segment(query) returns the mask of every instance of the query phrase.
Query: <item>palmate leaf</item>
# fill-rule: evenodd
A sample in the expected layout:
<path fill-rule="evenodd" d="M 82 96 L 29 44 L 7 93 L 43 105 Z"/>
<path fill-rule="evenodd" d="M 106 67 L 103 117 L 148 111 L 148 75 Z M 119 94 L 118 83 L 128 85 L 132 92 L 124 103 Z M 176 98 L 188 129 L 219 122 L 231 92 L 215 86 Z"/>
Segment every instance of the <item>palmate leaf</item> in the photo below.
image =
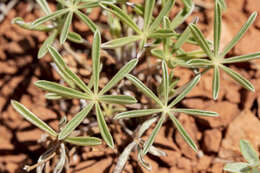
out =
<path fill-rule="evenodd" d="M 81 136 L 77 137 L 68 137 L 64 140 L 67 142 L 75 145 L 82 146 L 90 146 L 99 145 L 103 142 L 98 138 L 94 137 L 90 137 Z"/>
<path fill-rule="evenodd" d="M 171 107 L 171 108 L 178 103 L 196 86 L 197 82 L 198 83 L 200 79 L 201 75 L 199 74 L 200 75 L 196 75 L 191 81 L 187 83 L 185 87 L 179 95 L 170 103 L 169 107 Z"/>
<path fill-rule="evenodd" d="M 114 39 L 105 43 L 104 43 L 100 46 L 105 49 L 110 49 L 119 47 L 130 44 L 131 43 L 135 42 L 142 39 L 141 36 L 137 35 L 133 35 L 135 36 L 129 36 L 116 39 Z"/>
<path fill-rule="evenodd" d="M 84 91 L 89 95 L 92 95 L 92 92 L 86 85 L 75 73 L 70 70 L 64 61 L 62 57 L 54 47 L 50 46 L 49 45 L 48 49 L 51 55 L 53 60 L 57 66 L 58 68 L 64 76 L 66 76 L 75 83 L 78 87 Z"/>
<path fill-rule="evenodd" d="M 258 59 L 260 58 L 260 52 L 258 52 L 254 53 L 245 55 L 237 56 L 229 58 L 225 58 L 223 61 L 223 64 L 227 64 L 241 62 L 246 62 L 251 60 Z"/>
<path fill-rule="evenodd" d="M 248 141 L 244 140 L 240 140 L 240 149 L 243 156 L 245 160 L 246 160 L 251 164 L 258 164 L 259 162 L 259 158 L 258 154 L 251 145 Z"/>
<path fill-rule="evenodd" d="M 218 66 L 214 66 L 214 71 L 213 76 L 212 87 L 213 85 L 212 89 L 213 88 L 212 90 L 213 98 L 215 101 L 218 97 L 220 85 L 220 73 L 219 68 Z"/>
<path fill-rule="evenodd" d="M 51 13 L 51 11 L 46 0 L 36 0 L 36 1 L 40 6 L 46 15 L 52 14 Z"/>
<path fill-rule="evenodd" d="M 227 67 L 223 65 L 220 65 L 220 68 L 224 71 L 232 78 L 242 86 L 247 89 L 254 92 L 255 91 L 254 87 L 248 80 L 243 77 L 238 73 Z"/>
<path fill-rule="evenodd" d="M 92 46 L 92 67 L 93 71 L 92 73 L 94 81 L 94 93 L 96 94 L 98 93 L 99 77 L 100 61 L 100 53 L 101 37 L 100 32 L 97 30 L 94 35 L 94 38 Z"/>
<path fill-rule="evenodd" d="M 186 109 L 180 108 L 176 108 L 171 110 L 172 112 L 176 112 L 188 114 L 201 116 L 214 117 L 218 116 L 219 115 L 215 112 L 202 110 L 194 109 Z"/>
<path fill-rule="evenodd" d="M 159 131 L 162 125 L 166 118 L 165 114 L 163 114 L 160 118 L 156 125 L 156 126 L 152 132 L 152 133 L 149 137 L 147 141 L 145 142 L 143 152 L 143 153 L 141 154 L 146 155 L 153 143 L 155 139 L 155 138 Z"/>
<path fill-rule="evenodd" d="M 159 98 L 147 87 L 137 78 L 134 76 L 129 74 L 125 76 L 129 79 L 127 80 L 129 80 L 140 90 L 147 96 L 153 100 L 159 105 L 163 106 L 163 104 Z"/>
<path fill-rule="evenodd" d="M 137 102 L 137 101 L 134 97 L 125 95 L 101 95 L 103 96 L 99 96 L 98 100 L 105 103 L 114 104 L 132 104 Z"/>
<path fill-rule="evenodd" d="M 198 151 L 198 149 L 196 145 L 192 139 L 185 130 L 181 124 L 175 117 L 173 114 L 169 114 L 170 118 L 173 122 L 175 126 L 183 138 L 190 147 L 196 152 Z"/>
<path fill-rule="evenodd" d="M 256 18 L 257 14 L 257 12 L 254 12 L 254 14 L 253 12 L 247 21 L 243 26 L 238 33 L 228 44 L 224 49 L 220 56 L 223 57 L 231 50 L 242 37 L 251 25 L 252 25 Z"/>
<path fill-rule="evenodd" d="M 144 17 L 144 25 L 143 29 L 144 27 L 144 32 L 148 32 L 149 27 L 152 19 L 152 15 L 155 3 L 155 0 L 146 0 L 145 2 Z"/>
<path fill-rule="evenodd" d="M 52 44 L 57 36 L 58 34 L 58 30 L 55 29 L 47 39 L 46 39 L 41 47 L 38 52 L 38 57 L 39 59 L 45 56 L 48 51 L 48 45 L 52 45 Z"/>
<path fill-rule="evenodd" d="M 62 9 L 57 11 L 56 11 L 46 16 L 40 18 L 34 21 L 32 24 L 34 27 L 39 26 L 39 25 L 51 20 L 68 12 L 69 12 L 69 9 Z"/>
<path fill-rule="evenodd" d="M 58 136 L 59 141 L 60 140 L 64 139 L 71 134 L 76 127 L 81 123 L 88 114 L 92 108 L 94 104 L 92 103 L 90 103 L 85 107 L 70 120 L 61 131 Z"/>
<path fill-rule="evenodd" d="M 98 124 L 100 131 L 102 137 L 109 147 L 114 148 L 114 144 L 113 139 L 110 133 L 105 120 L 104 117 L 104 116 L 98 103 L 95 103 L 96 114 L 97 118 Z"/>
<path fill-rule="evenodd" d="M 71 24 L 73 15 L 73 13 L 71 10 L 67 15 L 65 19 L 65 22 L 61 31 L 60 36 L 60 44 L 63 44 L 66 40 L 69 32 L 69 28 Z"/>
<path fill-rule="evenodd" d="M 215 0 L 214 17 L 214 52 L 215 56 L 217 56 L 219 51 L 220 43 L 221 33 L 222 21 L 222 17 L 221 8 L 219 2 L 219 0 Z"/>
<path fill-rule="evenodd" d="M 130 61 L 119 70 L 116 74 L 105 86 L 99 93 L 101 95 L 105 93 L 113 87 L 122 79 L 137 65 L 138 61 L 138 59 L 134 59 Z"/>
<path fill-rule="evenodd" d="M 38 80 L 40 81 L 35 82 L 35 85 L 40 88 L 42 89 L 53 93 L 57 93 L 57 94 L 66 98 L 72 98 L 87 99 L 91 99 L 91 97 L 90 96 L 86 94 L 71 88 L 66 87 L 56 83 L 42 80 Z"/>
<path fill-rule="evenodd" d="M 224 170 L 232 173 L 245 173 L 251 169 L 249 164 L 248 163 L 238 162 L 236 163 L 229 163 L 225 165 Z"/>
<path fill-rule="evenodd" d="M 136 110 L 124 112 L 118 114 L 113 118 L 115 119 L 130 118 L 134 118 L 141 117 L 154 114 L 161 112 L 162 112 L 162 109 L 145 109 L 143 110 Z"/>
<path fill-rule="evenodd" d="M 12 99 L 11 103 L 14 109 L 27 120 L 42 130 L 55 137 L 57 136 L 57 133 L 50 127 L 44 122 L 37 117 L 36 115 L 31 112 L 24 106 L 18 102 L 13 100 Z"/>

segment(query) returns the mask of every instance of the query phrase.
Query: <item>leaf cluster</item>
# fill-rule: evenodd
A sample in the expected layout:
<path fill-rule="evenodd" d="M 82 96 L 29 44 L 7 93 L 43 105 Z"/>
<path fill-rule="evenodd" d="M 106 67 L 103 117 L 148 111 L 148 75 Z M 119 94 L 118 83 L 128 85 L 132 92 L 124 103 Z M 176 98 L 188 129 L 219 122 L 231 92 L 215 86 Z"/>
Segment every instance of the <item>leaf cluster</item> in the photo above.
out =
<path fill-rule="evenodd" d="M 214 13 L 214 41 L 207 40 L 197 26 L 198 18 L 196 18 L 186 27 L 182 33 L 177 32 L 178 28 L 192 12 L 195 6 L 193 0 L 182 0 L 184 7 L 172 20 L 168 15 L 175 4 L 175 0 L 162 0 L 160 13 L 154 17 L 153 12 L 156 6 L 156 0 L 146 0 L 144 4 L 130 3 L 123 0 L 57 0 L 57 10 L 52 12 L 46 0 L 36 0 L 46 15 L 26 24 L 22 18 L 15 18 L 12 22 L 23 28 L 31 30 L 36 30 L 50 33 L 48 38 L 44 42 L 39 51 L 38 58 L 42 58 L 49 51 L 58 73 L 65 82 L 64 86 L 52 81 L 39 80 L 35 84 L 36 86 L 48 92 L 45 97 L 52 100 L 67 99 L 77 99 L 84 100 L 87 104 L 57 133 L 35 115 L 18 102 L 12 101 L 13 108 L 26 119 L 53 137 L 64 155 L 65 151 L 65 143 L 70 143 L 78 145 L 97 145 L 101 143 L 101 139 L 90 137 L 71 137 L 73 132 L 90 113 L 94 109 L 101 136 L 109 147 L 114 148 L 114 142 L 104 115 L 108 104 L 110 109 L 113 104 L 122 105 L 133 104 L 137 102 L 136 98 L 126 95 L 113 95 L 108 92 L 120 82 L 125 77 L 137 88 L 153 102 L 150 108 L 124 111 L 114 116 L 114 120 L 148 117 L 133 137 L 133 141 L 128 145 L 120 156 L 118 164 L 115 169 L 118 173 L 122 170 L 131 152 L 135 147 L 138 151 L 138 160 L 145 168 L 150 169 L 149 163 L 145 162 L 144 157 L 148 152 L 158 156 L 165 155 L 153 146 L 156 136 L 166 119 L 170 118 L 174 126 L 192 149 L 198 152 L 198 147 L 175 116 L 181 113 L 198 116 L 215 117 L 219 115 L 214 112 L 195 109 L 178 108 L 178 105 L 197 84 L 205 72 L 212 68 L 214 72 L 212 86 L 213 99 L 217 99 L 220 86 L 220 71 L 222 70 L 242 86 L 250 91 L 254 91 L 253 85 L 246 79 L 230 68 L 229 64 L 249 61 L 260 57 L 260 52 L 227 58 L 228 52 L 235 46 L 255 20 L 257 13 L 253 13 L 235 37 L 221 50 L 222 14 L 226 7 L 225 0 L 215 0 Z M 75 15 L 86 24 L 94 34 L 91 51 L 92 65 L 92 75 L 87 84 L 69 68 L 53 44 L 57 38 L 62 46 L 68 40 L 81 44 L 85 40 L 77 33 L 69 30 Z M 114 49 L 132 44 L 137 43 L 135 50 L 138 50 L 135 58 L 126 63 L 104 87 L 100 89 L 100 76 L 102 69 L 100 58 L 102 49 Z M 151 90 L 140 80 L 130 73 L 137 65 L 139 60 L 146 52 L 160 59 L 162 80 L 156 93 Z M 100 27 L 90 20 L 85 11 L 96 7 L 100 7 L 109 14 L 108 24 L 114 38 L 102 44 Z M 177 66 L 188 68 L 194 72 L 193 78 L 183 86 L 176 88 L 177 81 L 173 77 Z M 250 162 L 246 167 L 254 165 L 252 157 L 256 158 L 251 149 L 244 149 L 243 154 Z M 145 141 L 140 138 L 153 123 L 157 123 L 148 139 Z M 186 43 L 196 45 L 201 48 L 191 52 L 187 52 L 182 49 Z M 125 26 L 133 31 L 133 33 L 121 38 Z M 129 14 L 125 7 L 125 3 L 132 8 L 133 13 Z M 57 165 L 63 165 L 67 161 L 61 159 Z M 247 142 L 242 142 L 243 148 L 249 148 Z M 141 26 L 136 23 L 136 18 L 141 19 Z M 63 166 L 58 166 L 58 173 Z M 38 158 L 40 163 L 44 158 Z"/>

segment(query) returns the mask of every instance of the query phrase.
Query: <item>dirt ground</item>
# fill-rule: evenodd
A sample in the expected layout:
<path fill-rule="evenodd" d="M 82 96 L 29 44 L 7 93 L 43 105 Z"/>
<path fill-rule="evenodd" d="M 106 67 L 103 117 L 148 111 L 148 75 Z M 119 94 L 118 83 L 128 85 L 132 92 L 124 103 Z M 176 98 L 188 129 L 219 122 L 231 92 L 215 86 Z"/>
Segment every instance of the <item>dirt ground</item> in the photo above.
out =
<path fill-rule="evenodd" d="M 155 141 L 155 145 L 167 153 L 166 157 L 156 157 L 149 154 L 145 159 L 151 163 L 153 168 L 151 172 L 170 173 L 222 173 L 224 163 L 242 160 L 239 150 L 239 139 L 248 139 L 256 149 L 260 150 L 260 60 L 254 60 L 249 63 L 237 64 L 230 66 L 247 78 L 254 84 L 256 91 L 252 93 L 243 89 L 222 72 L 221 77 L 221 88 L 218 101 L 213 101 L 211 95 L 212 70 L 203 76 L 199 84 L 180 105 L 187 108 L 196 108 L 219 112 L 220 117 L 214 118 L 196 118 L 182 114 L 178 118 L 201 150 L 197 153 L 193 152 L 183 140 L 173 127 L 171 122 L 167 121 L 161 129 Z M 27 21 L 31 21 L 43 14 L 34 8 L 31 1 L 19 1 L 8 13 L 0 24 L 0 173 L 6 173 L 23 172 L 22 167 L 26 164 L 36 163 L 39 156 L 47 149 L 39 140 L 43 138 L 43 132 L 30 124 L 14 111 L 10 104 L 11 99 L 19 101 L 55 129 L 57 129 L 58 121 L 64 114 L 71 118 L 78 110 L 78 100 L 62 102 L 54 101 L 45 101 L 44 92 L 32 84 L 36 81 L 41 80 L 59 81 L 59 76 L 51 68 L 49 55 L 40 60 L 36 59 L 39 47 L 46 38 L 45 33 L 28 31 L 11 24 L 11 20 L 18 16 L 22 17 Z M 84 172 L 112 172 L 119 155 L 130 140 L 125 134 L 116 121 L 108 124 L 115 140 L 116 147 L 113 151 L 104 145 L 96 147 L 79 147 L 71 155 L 70 171 L 75 173 Z M 227 0 L 228 9 L 223 16 L 223 34 L 222 41 L 224 45 L 234 36 L 253 11 L 260 11 L 260 0 Z M 260 51 L 260 17 L 257 17 L 256 21 L 236 47 L 228 55 L 238 55 Z M 200 16 L 199 26 L 208 37 L 212 38 L 213 12 L 213 0 L 194 0 L 198 6 L 192 16 L 188 18 L 187 22 L 191 21 L 194 16 Z M 64 57 L 71 68 L 75 71 L 87 82 L 91 73 L 89 69 L 85 68 L 73 59 L 68 52 L 63 51 Z M 105 73 L 102 73 L 104 82 L 117 71 L 118 66 L 116 61 L 109 56 L 103 58 Z M 132 153 L 124 172 L 129 173 L 148 172 L 137 163 L 136 153 Z M 78 53 L 79 61 L 91 66 L 90 52 L 83 46 L 71 44 L 72 48 Z M 80 33 L 87 39 L 92 39 L 91 33 L 85 25 L 77 21 L 73 25 L 73 29 Z M 180 68 L 175 71 L 175 75 L 181 77 L 180 86 L 191 78 L 191 71 Z M 96 9 L 91 18 L 95 21 L 104 19 L 100 18 L 100 10 Z M 151 77 L 143 80 L 149 82 L 149 87 L 154 87 L 157 83 L 155 79 Z M 148 68 L 145 60 L 137 67 L 136 72 Z M 155 77 L 157 71 L 149 70 L 145 73 Z M 97 127 L 92 127 L 92 133 L 99 136 Z M 144 104 L 148 101 L 142 96 L 138 101 Z M 91 123 L 91 118 L 83 123 L 82 127 L 86 126 Z M 188 46 L 184 49 L 194 49 Z M 147 136 L 152 132 L 148 131 Z"/>

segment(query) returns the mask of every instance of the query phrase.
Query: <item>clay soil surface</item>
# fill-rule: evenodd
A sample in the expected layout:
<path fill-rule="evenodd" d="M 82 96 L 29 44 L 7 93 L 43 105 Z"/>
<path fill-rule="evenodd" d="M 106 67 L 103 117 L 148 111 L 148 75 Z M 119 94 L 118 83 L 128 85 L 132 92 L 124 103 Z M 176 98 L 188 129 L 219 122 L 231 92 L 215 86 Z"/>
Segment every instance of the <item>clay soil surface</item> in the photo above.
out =
<path fill-rule="evenodd" d="M 212 101 L 211 93 L 212 71 L 203 76 L 199 84 L 182 102 L 179 106 L 215 111 L 219 113 L 221 117 L 213 118 L 195 118 L 181 113 L 178 117 L 201 151 L 197 153 L 192 151 L 173 127 L 171 122 L 167 121 L 161 129 L 155 141 L 155 145 L 167 153 L 166 157 L 157 157 L 149 155 L 144 158 L 151 163 L 153 168 L 151 172 L 170 173 L 221 173 L 225 164 L 232 161 L 242 161 L 239 149 L 239 139 L 248 139 L 258 151 L 260 144 L 260 60 L 256 60 L 249 63 L 237 64 L 230 66 L 251 81 L 256 89 L 254 93 L 249 92 L 239 86 L 225 74 L 221 73 L 221 89 L 218 101 Z M 19 1 L 8 13 L 0 24 L 0 173 L 6 173 L 23 172 L 22 168 L 26 164 L 30 165 L 37 162 L 38 157 L 46 150 L 46 146 L 39 140 L 43 138 L 44 133 L 30 124 L 14 111 L 9 102 L 13 99 L 19 101 L 51 126 L 57 130 L 58 121 L 62 116 L 67 115 L 69 119 L 77 112 L 79 103 L 77 100 L 61 102 L 57 101 L 46 101 L 43 91 L 37 88 L 33 83 L 38 80 L 60 81 L 59 77 L 50 65 L 51 59 L 48 55 L 40 60 L 36 59 L 39 47 L 46 38 L 46 34 L 39 32 L 25 30 L 11 24 L 12 18 L 19 16 L 30 22 L 43 14 L 35 7 L 33 1 Z M 109 126 L 115 140 L 116 147 L 113 151 L 104 145 L 92 148 L 80 147 L 74 150 L 71 155 L 70 171 L 76 173 L 112 172 L 119 155 L 130 140 L 117 122 L 110 122 Z M 253 11 L 260 13 L 260 0 L 227 0 L 228 9 L 223 16 L 223 30 L 222 44 L 227 43 L 237 32 Z M 62 52 L 69 66 L 87 82 L 91 73 L 89 69 L 82 66 L 84 64 L 91 68 L 90 52 L 86 47 L 71 43 L 71 47 L 77 54 L 79 59 L 76 61 L 66 50 Z M 256 21 L 239 43 L 229 54 L 233 56 L 260 51 L 260 17 L 257 17 Z M 199 26 L 208 38 L 212 38 L 213 12 L 213 0 L 194 0 L 197 5 L 195 12 L 187 21 L 191 21 L 195 15 L 200 17 Z M 104 83 L 116 73 L 121 64 L 114 59 L 104 55 L 102 61 L 106 72 L 101 74 Z M 132 153 L 124 172 L 130 173 L 135 172 L 148 172 L 137 163 L 136 153 Z M 83 35 L 85 39 L 92 40 L 92 35 L 88 28 L 77 20 L 73 24 L 73 29 Z M 154 88 L 158 84 L 154 77 L 158 71 L 149 70 L 143 74 L 151 77 L 142 79 L 150 88 Z M 181 77 L 180 86 L 188 81 L 192 73 L 188 70 L 181 68 L 175 71 L 175 75 Z M 98 8 L 89 16 L 95 21 L 104 20 Z M 136 70 L 137 72 L 147 68 L 145 57 Z M 147 104 L 148 100 L 138 92 L 139 103 Z M 94 135 L 99 136 L 98 128 L 94 126 L 91 130 Z M 91 123 L 91 118 L 83 123 L 82 128 Z M 146 137 L 152 132 L 148 130 Z M 186 49 L 194 49 L 187 46 Z"/>

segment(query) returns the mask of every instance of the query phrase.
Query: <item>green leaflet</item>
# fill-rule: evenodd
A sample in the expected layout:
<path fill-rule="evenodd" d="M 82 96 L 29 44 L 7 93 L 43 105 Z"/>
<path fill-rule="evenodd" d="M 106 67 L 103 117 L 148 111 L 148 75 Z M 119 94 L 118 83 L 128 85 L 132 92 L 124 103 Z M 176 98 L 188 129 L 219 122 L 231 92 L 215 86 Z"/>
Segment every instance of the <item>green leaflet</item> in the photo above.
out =
<path fill-rule="evenodd" d="M 218 66 L 214 66 L 213 80 L 212 83 L 212 92 L 213 98 L 215 101 L 218 97 L 219 90 L 220 86 L 220 75 L 219 68 Z"/>
<path fill-rule="evenodd" d="M 99 6 L 99 2 L 97 1 L 92 1 L 94 2 L 88 1 L 87 1 L 83 3 L 79 5 L 78 4 L 78 9 L 88 8 L 92 8 L 97 7 Z"/>
<path fill-rule="evenodd" d="M 191 67 L 197 67 L 197 68 L 201 67 L 205 67 L 212 66 L 212 62 L 207 59 L 192 59 L 188 61 L 187 60 L 187 64 Z"/>
<path fill-rule="evenodd" d="M 104 116 L 98 103 L 95 104 L 96 113 L 98 124 L 100 131 L 102 137 L 109 147 L 114 148 L 114 144 L 113 139 L 110 133 L 105 120 L 104 117 Z"/>
<path fill-rule="evenodd" d="M 73 42 L 78 43 L 83 43 L 84 41 L 82 37 L 80 37 L 82 36 L 77 33 L 73 32 L 69 32 L 67 36 L 67 39 Z"/>
<path fill-rule="evenodd" d="M 38 57 L 39 59 L 45 56 L 48 51 L 48 45 L 52 45 L 52 44 L 57 36 L 58 34 L 58 30 L 55 29 L 47 39 L 46 39 L 41 47 L 38 52 Z"/>
<path fill-rule="evenodd" d="M 24 106 L 18 102 L 13 100 L 12 99 L 11 103 L 14 109 L 27 120 L 33 124 L 34 125 L 51 135 L 55 137 L 57 136 L 57 134 L 54 130 L 41 120 L 35 115 L 31 112 Z"/>
<path fill-rule="evenodd" d="M 105 49 L 110 49 L 119 47 L 130 44 L 131 43 L 135 42 L 141 39 L 141 38 L 138 34 L 137 36 L 135 35 L 133 36 L 124 37 L 112 40 L 102 44 L 101 47 Z"/>
<path fill-rule="evenodd" d="M 65 19 L 65 22 L 61 31 L 60 36 L 60 44 L 63 44 L 66 40 L 69 32 L 69 28 L 71 24 L 73 15 L 73 13 L 71 10 L 67 15 Z"/>
<path fill-rule="evenodd" d="M 259 162 L 259 158 L 258 154 L 254 149 L 249 142 L 245 140 L 241 140 L 240 143 L 240 149 L 242 154 L 245 159 L 246 160 L 251 164 L 258 164 Z"/>
<path fill-rule="evenodd" d="M 159 25 L 161 22 L 164 16 L 167 16 L 170 11 L 172 8 L 175 2 L 175 0 L 168 0 L 164 7 L 163 8 L 160 12 L 158 16 L 155 19 L 149 28 L 149 33 L 153 32 L 153 31 L 159 27 Z"/>
<path fill-rule="evenodd" d="M 158 49 L 152 49 L 151 51 L 152 55 L 153 55 L 161 59 L 164 59 L 164 54 L 162 50 Z"/>
<path fill-rule="evenodd" d="M 136 110 L 124 112 L 118 114 L 113 118 L 115 119 L 130 118 L 134 118 L 141 117 L 149 115 L 154 114 L 161 112 L 162 112 L 162 109 L 146 109 L 142 110 Z"/>
<path fill-rule="evenodd" d="M 64 139 L 71 134 L 76 127 L 79 126 L 79 125 L 84 119 L 88 114 L 92 108 L 94 104 L 92 103 L 90 103 L 85 107 L 71 119 L 61 131 L 58 136 L 59 141 L 60 140 Z"/>
<path fill-rule="evenodd" d="M 207 41 L 201 32 L 197 27 L 196 25 L 192 24 L 189 25 L 189 26 L 191 30 L 199 45 L 212 60 L 214 57 L 210 49 L 210 47 Z"/>
<path fill-rule="evenodd" d="M 45 98 L 51 100 L 58 100 L 63 98 L 63 97 L 55 93 L 47 93 L 46 95 L 45 93 Z"/>
<path fill-rule="evenodd" d="M 138 132 L 137 137 L 139 137 L 140 138 L 144 133 L 153 123 L 157 121 L 158 117 L 153 117 L 149 119 L 144 122 L 141 126 L 139 131 Z"/>
<path fill-rule="evenodd" d="M 72 98 L 87 99 L 91 99 L 91 97 L 90 97 L 84 93 L 81 92 L 67 87 L 65 87 L 59 84 L 52 82 L 42 80 L 38 80 L 40 81 L 35 82 L 35 85 L 40 88 L 47 91 L 54 93 L 56 93 L 66 98 Z"/>
<path fill-rule="evenodd" d="M 245 55 L 237 56 L 229 58 L 227 58 L 223 60 L 223 64 L 235 63 L 240 62 L 246 62 L 251 60 L 258 59 L 260 58 L 260 52 L 258 52 L 254 53 Z"/>
<path fill-rule="evenodd" d="M 156 126 L 152 132 L 152 133 L 146 142 L 145 142 L 143 151 L 143 155 L 146 155 L 153 143 L 155 139 L 155 138 L 159 131 L 162 125 L 165 120 L 166 117 L 164 113 L 160 118 L 156 125 Z"/>
<path fill-rule="evenodd" d="M 229 164 L 225 165 L 224 170 L 229 172 L 236 173 L 245 173 L 245 172 L 250 170 L 250 167 L 248 163 L 238 162 L 236 163 L 227 163 Z"/>
<path fill-rule="evenodd" d="M 150 24 L 152 19 L 152 15 L 155 3 L 155 0 L 146 0 L 145 2 L 144 17 L 144 32 L 148 32 Z"/>
<path fill-rule="evenodd" d="M 86 85 L 75 73 L 70 70 L 63 60 L 63 59 L 56 49 L 54 47 L 50 46 L 49 45 L 48 49 L 53 59 L 53 60 L 63 75 L 66 76 L 75 83 L 78 87 L 84 91 L 89 95 L 92 95 L 92 92 Z"/>
<path fill-rule="evenodd" d="M 188 40 L 191 33 L 191 31 L 189 27 L 187 27 L 177 40 L 174 45 L 174 50 L 176 50 L 182 47 L 183 44 Z"/>
<path fill-rule="evenodd" d="M 98 99 L 99 101 L 111 104 L 132 104 L 137 102 L 137 101 L 134 97 L 125 95 L 102 95 L 104 96 L 100 96 Z"/>
<path fill-rule="evenodd" d="M 46 15 L 52 14 L 51 13 L 51 11 L 46 0 L 36 0 L 36 1 L 40 6 Z"/>
<path fill-rule="evenodd" d="M 42 31 L 47 32 L 52 30 L 56 28 L 56 26 L 54 25 L 43 25 L 35 26 L 31 24 L 33 23 L 28 23 L 24 22 L 24 21 L 21 17 L 17 17 L 12 20 L 12 24 L 16 24 L 22 28 L 30 30 Z"/>
<path fill-rule="evenodd" d="M 178 37 L 179 35 L 168 29 L 160 29 L 156 31 L 149 34 L 148 37 L 151 38 L 163 38 L 174 37 Z"/>
<path fill-rule="evenodd" d="M 253 12 L 247 21 L 243 26 L 236 36 L 232 39 L 224 49 L 220 56 L 223 57 L 232 49 L 245 33 L 251 25 L 252 25 L 256 18 L 257 14 L 257 12 L 254 12 L 254 14 Z"/>
<path fill-rule="evenodd" d="M 220 43 L 221 34 L 222 20 L 222 16 L 220 4 L 219 5 L 218 0 L 216 0 L 215 4 L 214 13 L 214 55 L 217 56 L 219 51 Z"/>
<path fill-rule="evenodd" d="M 174 112 L 178 112 L 188 114 L 202 116 L 215 117 L 219 115 L 215 112 L 202 110 L 194 109 L 185 109 L 179 108 L 175 108 L 170 111 Z"/>
<path fill-rule="evenodd" d="M 196 86 L 196 84 L 199 82 L 201 75 L 198 75 L 196 76 L 188 83 L 187 83 L 185 87 L 179 95 L 170 103 L 169 107 L 172 107 L 178 103 Z"/>
<path fill-rule="evenodd" d="M 223 65 L 220 65 L 220 68 L 223 70 L 232 78 L 242 86 L 247 89 L 254 92 L 255 91 L 254 87 L 248 80 L 243 77 L 238 73 L 227 67 Z"/>
<path fill-rule="evenodd" d="M 128 15 L 118 7 L 112 4 L 102 3 L 101 2 L 101 7 L 115 15 L 121 20 L 134 30 L 136 32 L 139 34 L 143 33 L 142 32 L 135 23 L 129 16 L 130 15 Z M 109 8 L 105 7 L 107 6 L 111 8 Z"/>
<path fill-rule="evenodd" d="M 156 103 L 162 106 L 163 106 L 163 104 L 157 96 L 148 88 L 137 78 L 135 76 L 128 74 L 126 77 L 139 89 L 147 96 L 154 100 Z"/>
<path fill-rule="evenodd" d="M 138 59 L 134 59 L 130 61 L 119 70 L 116 74 L 106 85 L 100 92 L 99 94 L 101 94 L 101 95 L 105 93 L 113 87 L 122 79 L 137 65 L 138 61 Z"/>
<path fill-rule="evenodd" d="M 94 137 L 89 137 L 81 136 L 79 137 L 67 137 L 65 140 L 66 142 L 80 146 L 90 146 L 99 145 L 103 142 L 98 138 Z"/>
<path fill-rule="evenodd" d="M 185 9 L 183 9 L 176 15 L 172 21 L 170 27 L 172 28 L 170 29 L 175 29 L 183 23 L 187 18 L 192 13 L 195 6 L 192 2 L 193 1 L 188 2 L 189 1 L 183 0 L 185 7 Z M 184 3 L 187 2 L 189 3 Z"/>
<path fill-rule="evenodd" d="M 94 32 L 98 29 L 97 28 L 96 24 L 92 21 L 90 20 L 92 19 L 88 19 L 90 18 L 83 13 L 78 10 L 75 11 L 75 12 L 78 17 L 89 27 L 92 32 Z"/>
<path fill-rule="evenodd" d="M 94 35 L 94 38 L 92 46 L 92 61 L 93 65 L 92 63 L 93 72 L 94 86 L 94 93 L 96 94 L 98 93 L 99 77 L 100 60 L 100 53 L 101 37 L 100 32 L 97 30 Z"/>
<path fill-rule="evenodd" d="M 181 124 L 175 117 L 173 114 L 169 114 L 170 118 L 173 122 L 175 126 L 179 132 L 182 136 L 183 138 L 192 149 L 196 152 L 198 151 L 198 149 L 196 145 L 192 139 L 185 130 Z"/>
<path fill-rule="evenodd" d="M 166 106 L 168 102 L 169 86 L 169 77 L 168 72 L 167 65 L 165 61 L 162 61 L 162 72 L 163 80 L 162 78 L 163 82 L 163 93 L 165 104 Z"/>
<path fill-rule="evenodd" d="M 44 23 L 55 18 L 64 14 L 70 11 L 68 10 L 70 9 L 62 9 L 57 11 L 56 11 L 46 16 L 40 18 L 34 21 L 32 24 L 34 27 L 39 26 L 39 25 Z"/>

